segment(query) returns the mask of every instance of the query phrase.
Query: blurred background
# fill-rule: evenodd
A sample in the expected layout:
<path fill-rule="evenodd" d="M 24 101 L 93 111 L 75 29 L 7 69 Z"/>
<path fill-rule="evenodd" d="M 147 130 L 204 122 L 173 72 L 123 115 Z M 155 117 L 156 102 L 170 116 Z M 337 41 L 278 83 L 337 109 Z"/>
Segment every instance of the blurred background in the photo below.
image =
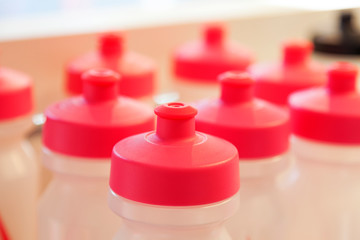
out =
<path fill-rule="evenodd" d="M 229 37 L 241 43 L 254 51 L 257 61 L 273 61 L 280 58 L 281 50 L 281 44 L 284 40 L 294 38 L 310 39 L 318 29 L 329 31 L 334 31 L 339 28 L 337 21 L 340 10 L 349 9 L 356 15 L 359 7 L 358 1 L 287 1 L 277 0 L 273 1 L 259 0 L 127 0 L 44 0 L 37 1 L 30 0 L 0 0 L 0 64 L 29 74 L 35 81 L 36 111 L 42 111 L 48 104 L 64 97 L 63 70 L 65 63 L 74 57 L 94 49 L 97 45 L 97 36 L 101 33 L 111 31 L 124 32 L 126 36 L 126 47 L 149 56 L 156 60 L 159 69 L 157 87 L 157 93 L 162 93 L 169 90 L 168 82 L 171 77 L 171 54 L 174 48 L 184 42 L 201 37 L 200 28 L 203 23 L 216 21 L 226 23 Z"/>

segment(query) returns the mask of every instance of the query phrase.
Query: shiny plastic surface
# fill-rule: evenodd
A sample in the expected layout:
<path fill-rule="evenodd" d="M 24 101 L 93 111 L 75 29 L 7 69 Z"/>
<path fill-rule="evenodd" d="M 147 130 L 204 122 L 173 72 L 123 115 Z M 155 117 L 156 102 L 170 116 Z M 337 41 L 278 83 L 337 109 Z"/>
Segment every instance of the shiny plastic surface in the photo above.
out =
<path fill-rule="evenodd" d="M 109 195 L 109 205 L 111 209 L 123 218 L 123 224 L 113 240 L 121 240 L 125 239 L 130 240 L 217 240 L 232 240 L 223 224 L 229 217 L 233 215 L 237 208 L 239 201 L 238 194 L 230 198 L 223 201 L 211 204 L 187 207 L 168 207 L 143 204 L 127 200 L 118 196 L 110 190 Z"/>
<path fill-rule="evenodd" d="M 360 150 L 359 146 L 349 146 L 309 140 L 304 138 L 293 136 L 291 141 L 294 154 L 296 158 L 299 178 L 292 190 L 292 197 L 290 200 L 289 213 L 291 218 L 288 239 L 300 240 L 301 239 L 315 240 L 322 239 L 335 240 L 344 239 L 360 239 L 360 233 L 358 225 L 360 217 L 360 211 L 358 205 L 360 198 L 360 162 L 359 160 Z"/>
<path fill-rule="evenodd" d="M 240 203 L 239 208 L 235 215 L 228 220 L 226 226 L 230 234 L 233 239 L 258 240 L 268 239 L 269 240 L 288 240 L 286 233 L 286 229 L 288 229 L 290 221 L 288 212 L 289 200 L 289 196 L 296 181 L 296 172 L 294 171 L 293 162 L 290 158 L 290 155 L 287 153 L 282 155 L 270 158 L 245 160 L 241 158 L 240 165 L 241 186 L 240 189 Z"/>
<path fill-rule="evenodd" d="M 39 236 L 38 240 L 76 239 L 79 240 L 98 240 L 111 239 L 119 228 L 121 223 L 120 219 L 114 214 L 110 210 L 107 205 L 108 179 L 108 175 L 110 167 L 110 161 L 107 159 L 98 159 L 88 160 L 57 154 L 47 149 L 44 149 L 44 164 L 54 172 L 53 178 L 45 191 L 39 201 L 38 216 L 39 225 L 38 230 Z"/>

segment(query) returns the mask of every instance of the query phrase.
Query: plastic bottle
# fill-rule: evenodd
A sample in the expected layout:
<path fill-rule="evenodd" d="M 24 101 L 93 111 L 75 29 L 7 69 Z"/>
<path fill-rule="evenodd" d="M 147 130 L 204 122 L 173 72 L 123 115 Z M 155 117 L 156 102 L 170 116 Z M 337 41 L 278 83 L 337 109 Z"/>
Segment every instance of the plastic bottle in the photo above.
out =
<path fill-rule="evenodd" d="M 145 100 L 151 101 L 151 96 L 154 92 L 155 88 L 155 64 L 151 59 L 147 57 L 126 49 L 123 35 L 108 33 L 99 37 L 98 48 L 97 50 L 78 57 L 70 61 L 66 66 L 66 80 L 65 78 L 67 92 L 72 95 L 81 94 L 82 92 L 82 86 L 81 75 L 87 70 L 100 67 L 112 69 L 122 75 L 120 94 L 122 95 L 137 98 L 145 98 Z"/>
<path fill-rule="evenodd" d="M 359 205 L 360 197 L 360 95 L 356 88 L 357 67 L 345 62 L 338 62 L 329 68 L 327 86 L 298 92 L 291 95 L 289 100 L 293 134 L 291 140 L 292 148 L 296 158 L 299 171 L 299 179 L 294 190 L 294 198 L 292 202 L 292 235 L 287 239 L 306 239 L 310 240 L 321 239 L 333 240 L 346 239 L 360 239 L 360 231 L 359 227 L 360 211 Z"/>
<path fill-rule="evenodd" d="M 31 125 L 31 114 L 33 107 L 32 91 L 33 87 L 32 81 L 28 76 L 14 70 L 2 67 L 0 70 L 0 220 L 0 228 L 3 235 L 12 240 L 21 240 L 25 239 L 34 240 L 36 236 L 36 202 L 38 197 L 39 173 L 39 165 L 35 158 L 33 150 L 29 142 L 24 138 Z"/>
<path fill-rule="evenodd" d="M 183 44 L 176 49 L 173 55 L 174 88 L 180 92 L 180 101 L 190 102 L 208 97 L 212 97 L 216 96 L 217 90 L 217 77 L 220 73 L 231 70 L 246 70 L 253 61 L 253 56 L 251 52 L 242 46 L 239 45 L 226 39 L 225 27 L 220 24 L 209 24 L 204 27 L 202 39 Z"/>
<path fill-rule="evenodd" d="M 289 121 L 288 112 L 275 105 L 254 97 L 254 84 L 248 73 L 232 71 L 224 73 L 219 76 L 221 87 L 221 98 L 202 100 L 193 105 L 200 111 L 196 117 L 196 130 L 204 132 L 227 140 L 236 146 L 239 154 L 241 183 L 240 194 L 240 207 L 236 215 L 228 221 L 227 225 L 230 235 L 235 239 L 258 240 L 287 240 L 283 232 L 287 222 L 286 215 L 286 210 L 283 206 L 286 195 L 294 180 L 291 169 L 291 161 L 288 153 Z"/>
<path fill-rule="evenodd" d="M 54 175 L 53 179 L 45 191 L 39 203 L 39 240 L 75 239 L 80 240 L 100 240 L 109 239 L 113 236 L 120 225 L 119 219 L 107 207 L 107 196 L 110 167 L 110 159 L 112 147 L 118 140 L 137 133 L 154 129 L 154 121 L 152 110 L 145 105 L 129 98 L 118 96 L 118 84 L 119 76 L 113 71 L 106 69 L 92 69 L 83 74 L 84 88 L 84 94 L 53 104 L 45 110 L 46 120 L 43 133 L 44 155 L 44 163 L 46 167 L 53 171 Z"/>
<path fill-rule="evenodd" d="M 218 138 L 195 131 L 195 117 L 197 110 L 183 103 L 169 103 L 156 107 L 155 112 L 157 116 L 157 130 L 133 136 L 125 139 L 116 144 L 113 150 L 111 164 L 109 206 L 115 213 L 123 218 L 123 225 L 114 240 L 206 240 L 227 240 L 231 239 L 224 227 L 224 221 L 234 214 L 238 205 L 239 176 L 237 151 L 235 147 L 226 141 Z"/>
<path fill-rule="evenodd" d="M 323 65 L 313 61 L 310 58 L 312 52 L 313 46 L 311 42 L 303 40 L 291 40 L 283 44 L 283 57 L 282 62 L 276 63 L 262 63 L 253 65 L 248 69 L 255 82 L 255 96 L 281 106 L 287 108 L 288 97 L 292 92 L 311 87 L 323 85 L 326 83 L 326 69 Z"/>

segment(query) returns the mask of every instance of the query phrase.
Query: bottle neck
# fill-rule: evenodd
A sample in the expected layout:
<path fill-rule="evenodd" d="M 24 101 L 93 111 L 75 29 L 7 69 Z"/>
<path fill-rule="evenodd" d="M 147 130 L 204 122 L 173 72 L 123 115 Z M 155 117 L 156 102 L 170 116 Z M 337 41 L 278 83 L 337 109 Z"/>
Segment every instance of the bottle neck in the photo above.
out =
<path fill-rule="evenodd" d="M 306 65 L 309 61 L 309 56 L 304 54 L 305 55 L 296 56 L 286 55 L 285 53 L 283 61 L 283 65 L 287 67 L 295 66 L 299 66 Z"/>
<path fill-rule="evenodd" d="M 224 30 L 221 26 L 213 25 L 215 26 L 209 26 L 205 29 L 204 33 L 204 37 L 205 45 L 208 47 L 213 47 L 211 48 L 218 47 L 222 47 L 224 43 L 224 39 L 225 35 Z"/>
<path fill-rule="evenodd" d="M 182 119 L 176 120 L 163 118 L 158 116 L 157 120 L 156 135 L 161 139 L 169 141 L 176 140 L 188 139 L 192 139 L 196 137 L 195 132 L 195 118 L 186 119 Z"/>
<path fill-rule="evenodd" d="M 238 88 L 231 86 L 227 86 L 226 84 L 222 84 L 220 97 L 223 102 L 227 104 L 233 104 L 248 103 L 252 101 L 253 99 L 254 91 L 253 86 L 249 86 Z"/>
<path fill-rule="evenodd" d="M 310 58 L 310 56 L 312 52 L 313 47 L 312 43 L 308 41 L 298 40 L 293 40 L 295 41 L 290 41 L 284 44 L 283 51 L 283 64 L 286 66 L 294 66 L 303 65 L 307 64 Z"/>

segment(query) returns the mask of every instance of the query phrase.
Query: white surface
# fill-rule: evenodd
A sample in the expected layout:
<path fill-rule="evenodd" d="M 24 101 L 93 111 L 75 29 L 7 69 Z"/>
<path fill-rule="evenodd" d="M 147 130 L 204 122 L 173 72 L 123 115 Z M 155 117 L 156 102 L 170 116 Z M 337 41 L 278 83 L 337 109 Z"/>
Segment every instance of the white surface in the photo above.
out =
<path fill-rule="evenodd" d="M 150 27 L 202 21 L 209 21 L 247 17 L 268 16 L 286 13 L 294 13 L 304 11 L 332 10 L 348 8 L 355 8 L 360 6 L 358 0 L 328 1 L 315 1 L 309 0 L 297 1 L 275 0 L 124 0 L 120 1 L 112 0 L 49 0 L 45 1 L 27 0 L 0 0 L 0 41 L 5 41 L 28 38 L 47 37 L 107 31 L 117 29 L 132 29 L 142 27 Z"/>
<path fill-rule="evenodd" d="M 343 0 L 339 1 L 337 0 L 326 0 L 328 1 L 321 0 L 317 1 L 311 0 L 293 1 L 283 0 L 269 0 L 275 5 L 286 7 L 290 7 L 302 9 L 313 10 L 333 10 L 351 8 L 359 8 L 360 4 L 358 0 Z"/>

